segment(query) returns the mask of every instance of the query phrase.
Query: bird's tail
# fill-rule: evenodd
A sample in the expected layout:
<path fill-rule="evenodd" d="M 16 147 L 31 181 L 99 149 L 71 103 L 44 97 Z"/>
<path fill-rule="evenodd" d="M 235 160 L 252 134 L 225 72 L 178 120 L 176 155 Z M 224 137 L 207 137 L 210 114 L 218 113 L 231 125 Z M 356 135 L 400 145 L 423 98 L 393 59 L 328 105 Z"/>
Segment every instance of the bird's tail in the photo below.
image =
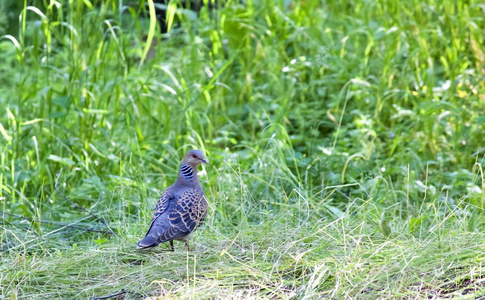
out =
<path fill-rule="evenodd" d="M 136 249 L 140 249 L 143 250 L 152 248 L 158 245 L 157 239 L 153 236 L 151 235 L 147 235 L 146 237 L 139 241 L 136 247 Z"/>

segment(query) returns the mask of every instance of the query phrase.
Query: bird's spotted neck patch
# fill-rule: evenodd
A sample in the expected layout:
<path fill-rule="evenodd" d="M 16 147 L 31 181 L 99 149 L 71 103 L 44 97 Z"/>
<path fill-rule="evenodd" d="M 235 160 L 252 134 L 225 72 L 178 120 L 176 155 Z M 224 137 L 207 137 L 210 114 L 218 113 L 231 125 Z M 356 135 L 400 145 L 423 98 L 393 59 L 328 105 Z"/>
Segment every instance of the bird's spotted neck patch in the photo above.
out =
<path fill-rule="evenodd" d="M 192 180 L 194 176 L 194 173 L 192 167 L 187 164 L 182 164 L 181 169 L 180 167 L 180 172 L 182 175 L 186 180 Z"/>

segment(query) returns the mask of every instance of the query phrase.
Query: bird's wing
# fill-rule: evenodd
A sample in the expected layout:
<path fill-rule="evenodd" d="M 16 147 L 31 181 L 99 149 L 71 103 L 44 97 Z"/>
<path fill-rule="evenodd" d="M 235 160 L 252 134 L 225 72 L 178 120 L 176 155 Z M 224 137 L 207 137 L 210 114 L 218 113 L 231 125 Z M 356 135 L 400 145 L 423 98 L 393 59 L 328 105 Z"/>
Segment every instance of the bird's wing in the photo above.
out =
<path fill-rule="evenodd" d="M 156 206 L 155 211 L 148 230 L 144 238 L 138 242 L 137 247 L 139 249 L 145 249 L 153 247 L 160 243 L 159 238 L 167 229 L 169 226 L 166 213 L 164 218 L 162 215 L 169 210 L 170 203 L 176 203 L 176 197 L 167 189 L 161 196 Z"/>
<path fill-rule="evenodd" d="M 176 209 L 170 210 L 168 218 L 172 227 L 187 234 L 193 231 L 203 222 L 207 212 L 208 203 L 202 189 L 190 189 L 181 194 L 177 202 Z"/>
<path fill-rule="evenodd" d="M 150 223 L 150 227 L 156 219 L 162 214 L 166 211 L 169 205 L 170 198 L 171 198 L 169 190 L 168 189 L 164 191 L 164 192 L 159 199 L 156 206 L 154 213 L 154 215 Z"/>
<path fill-rule="evenodd" d="M 196 229 L 203 221 L 206 215 L 208 205 L 203 191 L 199 189 L 191 189 L 184 192 L 177 197 L 172 196 L 171 194 L 163 195 L 159 201 L 154 217 L 145 238 L 138 243 L 138 248 L 147 248 L 155 246 L 161 243 L 176 239 L 180 239 L 186 236 Z"/>

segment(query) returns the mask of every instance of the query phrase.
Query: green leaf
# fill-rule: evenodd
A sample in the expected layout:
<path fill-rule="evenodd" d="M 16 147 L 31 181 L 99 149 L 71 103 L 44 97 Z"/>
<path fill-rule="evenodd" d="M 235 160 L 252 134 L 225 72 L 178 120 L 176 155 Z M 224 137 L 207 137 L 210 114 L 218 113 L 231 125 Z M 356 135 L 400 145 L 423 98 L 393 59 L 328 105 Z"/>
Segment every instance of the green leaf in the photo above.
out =
<path fill-rule="evenodd" d="M 410 232 L 414 232 L 418 229 L 416 228 L 427 218 L 424 216 L 420 216 L 422 217 L 415 217 L 411 218 L 409 225 Z"/>
<path fill-rule="evenodd" d="M 146 41 L 146 45 L 145 46 L 140 60 L 139 67 L 140 68 L 142 66 L 151 46 L 156 26 L 156 14 L 153 0 L 147 0 L 147 1 L 149 8 L 150 21 L 149 30 Z"/>
<path fill-rule="evenodd" d="M 167 32 L 170 33 L 171 28 L 173 24 L 174 18 L 176 11 L 177 7 L 175 3 L 174 2 L 170 2 L 168 6 L 166 14 L 167 14 Z"/>
<path fill-rule="evenodd" d="M 50 154 L 52 155 L 49 155 L 48 159 L 52 161 L 58 162 L 63 164 L 72 166 L 75 165 L 75 162 L 69 158 L 61 157 L 54 155 Z"/>
<path fill-rule="evenodd" d="M 5 129 L 1 123 L 0 124 L 0 132 L 5 139 L 9 142 L 13 139 L 10 137 Z"/>
<path fill-rule="evenodd" d="M 381 228 L 383 233 L 386 237 L 390 237 L 392 233 L 392 231 L 388 224 L 388 221 L 384 219 L 382 220 L 381 221 Z"/>
<path fill-rule="evenodd" d="M 333 214 L 338 218 L 339 218 L 344 215 L 344 212 L 337 208 L 333 206 L 327 205 L 325 205 L 331 212 Z"/>
<path fill-rule="evenodd" d="M 108 242 L 108 239 L 104 238 L 102 238 L 94 240 L 95 243 L 99 246 L 100 246 Z"/>

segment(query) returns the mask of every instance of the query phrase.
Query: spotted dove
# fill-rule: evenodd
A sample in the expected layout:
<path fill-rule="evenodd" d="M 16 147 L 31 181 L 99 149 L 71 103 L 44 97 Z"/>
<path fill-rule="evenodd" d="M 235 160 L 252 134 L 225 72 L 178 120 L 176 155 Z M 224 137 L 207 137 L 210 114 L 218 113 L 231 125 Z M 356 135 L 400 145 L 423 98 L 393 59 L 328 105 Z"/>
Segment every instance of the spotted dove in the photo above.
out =
<path fill-rule="evenodd" d="M 207 213 L 208 204 L 204 193 L 198 179 L 197 172 L 198 165 L 202 163 L 209 164 L 200 150 L 192 150 L 187 153 L 182 162 L 176 182 L 163 193 L 158 202 L 146 236 L 138 242 L 137 249 L 146 249 L 154 247 L 161 243 L 170 242 L 171 251 L 174 251 L 173 240 L 185 241 L 186 250 L 190 251 L 188 240 L 192 234 L 203 221 Z"/>

